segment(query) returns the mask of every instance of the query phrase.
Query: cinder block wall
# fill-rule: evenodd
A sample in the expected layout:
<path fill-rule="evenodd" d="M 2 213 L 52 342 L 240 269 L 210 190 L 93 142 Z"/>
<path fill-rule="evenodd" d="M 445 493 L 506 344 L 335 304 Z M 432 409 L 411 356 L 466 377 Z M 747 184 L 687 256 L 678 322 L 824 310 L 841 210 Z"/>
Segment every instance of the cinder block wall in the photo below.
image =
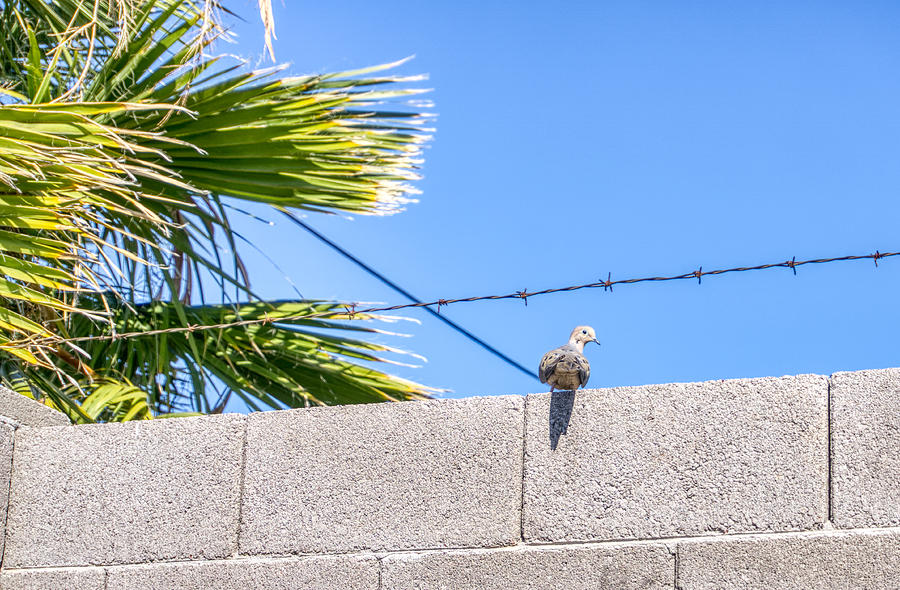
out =
<path fill-rule="evenodd" d="M 0 395 L 0 509 L 5 521 L 0 586 L 4 589 L 138 590 L 142 589 L 393 590 L 418 589 L 891 589 L 900 588 L 900 368 L 875 371 L 618 388 L 559 393 L 326 408 L 109 425 L 54 426 L 63 420 L 26 399 Z"/>

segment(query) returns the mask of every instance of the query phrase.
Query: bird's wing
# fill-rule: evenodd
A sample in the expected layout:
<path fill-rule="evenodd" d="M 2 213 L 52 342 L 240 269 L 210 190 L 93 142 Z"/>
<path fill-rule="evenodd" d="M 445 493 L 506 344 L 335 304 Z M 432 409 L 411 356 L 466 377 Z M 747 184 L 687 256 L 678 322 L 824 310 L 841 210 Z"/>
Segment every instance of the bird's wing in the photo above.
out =
<path fill-rule="evenodd" d="M 538 373 L 539 380 L 543 383 L 547 383 L 549 378 L 553 373 L 560 360 L 564 357 L 564 352 L 560 349 L 554 349 L 545 354 L 540 363 Z"/>
<path fill-rule="evenodd" d="M 579 380 L 581 387 L 585 387 L 589 379 L 590 375 L 590 365 L 587 359 L 583 355 L 578 354 L 574 355 L 577 359 L 576 362 L 578 366 Z"/>

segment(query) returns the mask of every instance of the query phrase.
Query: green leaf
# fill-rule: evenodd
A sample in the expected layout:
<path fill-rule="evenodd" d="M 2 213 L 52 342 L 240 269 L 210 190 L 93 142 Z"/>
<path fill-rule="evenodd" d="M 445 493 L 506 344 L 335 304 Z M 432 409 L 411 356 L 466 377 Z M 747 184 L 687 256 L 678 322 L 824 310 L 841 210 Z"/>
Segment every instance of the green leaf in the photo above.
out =
<path fill-rule="evenodd" d="M 0 357 L 15 370 L 0 374 L 10 384 L 26 381 L 33 395 L 79 422 L 122 420 L 221 411 L 231 399 L 254 409 L 425 398 L 436 390 L 398 378 L 384 370 L 404 353 L 371 340 L 378 332 L 363 315 L 353 322 L 301 316 L 326 312 L 345 318 L 341 303 L 312 300 L 263 302 L 254 294 L 225 202 L 254 201 L 278 210 L 349 211 L 366 214 L 396 213 L 412 198 L 423 146 L 429 138 L 423 115 L 403 103 L 421 90 L 412 86 L 419 78 L 388 75 L 391 64 L 321 76 L 283 77 L 284 67 L 249 72 L 213 54 L 213 39 L 222 32 L 204 11 L 209 5 L 173 0 L 115 3 L 94 15 L 92 3 L 30 0 L 4 5 L 0 61 L 12 90 L 3 93 L 9 104 L 0 104 Z"/>

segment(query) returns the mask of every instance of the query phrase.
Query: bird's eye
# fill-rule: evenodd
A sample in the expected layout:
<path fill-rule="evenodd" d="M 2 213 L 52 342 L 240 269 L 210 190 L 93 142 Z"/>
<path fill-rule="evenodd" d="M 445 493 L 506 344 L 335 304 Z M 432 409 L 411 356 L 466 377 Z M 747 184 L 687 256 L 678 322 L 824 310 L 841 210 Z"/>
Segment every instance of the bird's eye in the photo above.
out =
<path fill-rule="evenodd" d="M 586 330 L 582 330 L 582 334 L 587 334 L 587 331 Z"/>

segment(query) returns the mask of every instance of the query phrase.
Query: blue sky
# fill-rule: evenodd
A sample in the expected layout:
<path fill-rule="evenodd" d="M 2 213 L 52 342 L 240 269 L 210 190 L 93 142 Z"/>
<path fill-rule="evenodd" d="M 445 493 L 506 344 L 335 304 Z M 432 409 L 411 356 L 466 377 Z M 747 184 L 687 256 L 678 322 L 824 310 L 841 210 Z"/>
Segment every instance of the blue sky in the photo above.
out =
<path fill-rule="evenodd" d="M 309 215 L 308 222 L 420 297 L 429 300 L 580 284 L 607 277 L 622 278 L 810 258 L 900 249 L 900 4 L 888 2 L 648 2 L 634 1 L 544 2 L 351 2 L 334 3 L 276 2 L 276 56 L 296 74 L 345 70 L 417 55 L 397 73 L 428 73 L 437 131 L 425 155 L 420 202 L 392 218 Z M 543 352 L 564 342 L 573 326 L 590 323 L 597 331 L 603 347 L 588 347 L 593 387 L 851 370 L 898 366 L 900 258 L 883 260 L 877 270 L 870 261 L 778 270 L 705 278 L 700 286 L 691 281 L 618 287 L 613 293 L 590 290 L 518 301 L 457 304 L 442 312 L 527 366 L 536 368 Z M 288 276 L 306 297 L 400 303 L 404 300 L 306 234 L 278 219 L 274 228 L 244 219 L 238 225 L 282 270 L 245 248 L 258 291 L 271 298 L 294 298 Z M 427 356 L 428 364 L 399 374 L 462 396 L 546 391 L 546 387 L 511 368 L 422 312 L 406 313 L 423 323 L 398 326 L 413 337 L 381 339 Z M 235 6 L 248 21 L 235 25 L 239 44 L 223 48 L 259 64 L 263 33 L 252 2 Z"/>

